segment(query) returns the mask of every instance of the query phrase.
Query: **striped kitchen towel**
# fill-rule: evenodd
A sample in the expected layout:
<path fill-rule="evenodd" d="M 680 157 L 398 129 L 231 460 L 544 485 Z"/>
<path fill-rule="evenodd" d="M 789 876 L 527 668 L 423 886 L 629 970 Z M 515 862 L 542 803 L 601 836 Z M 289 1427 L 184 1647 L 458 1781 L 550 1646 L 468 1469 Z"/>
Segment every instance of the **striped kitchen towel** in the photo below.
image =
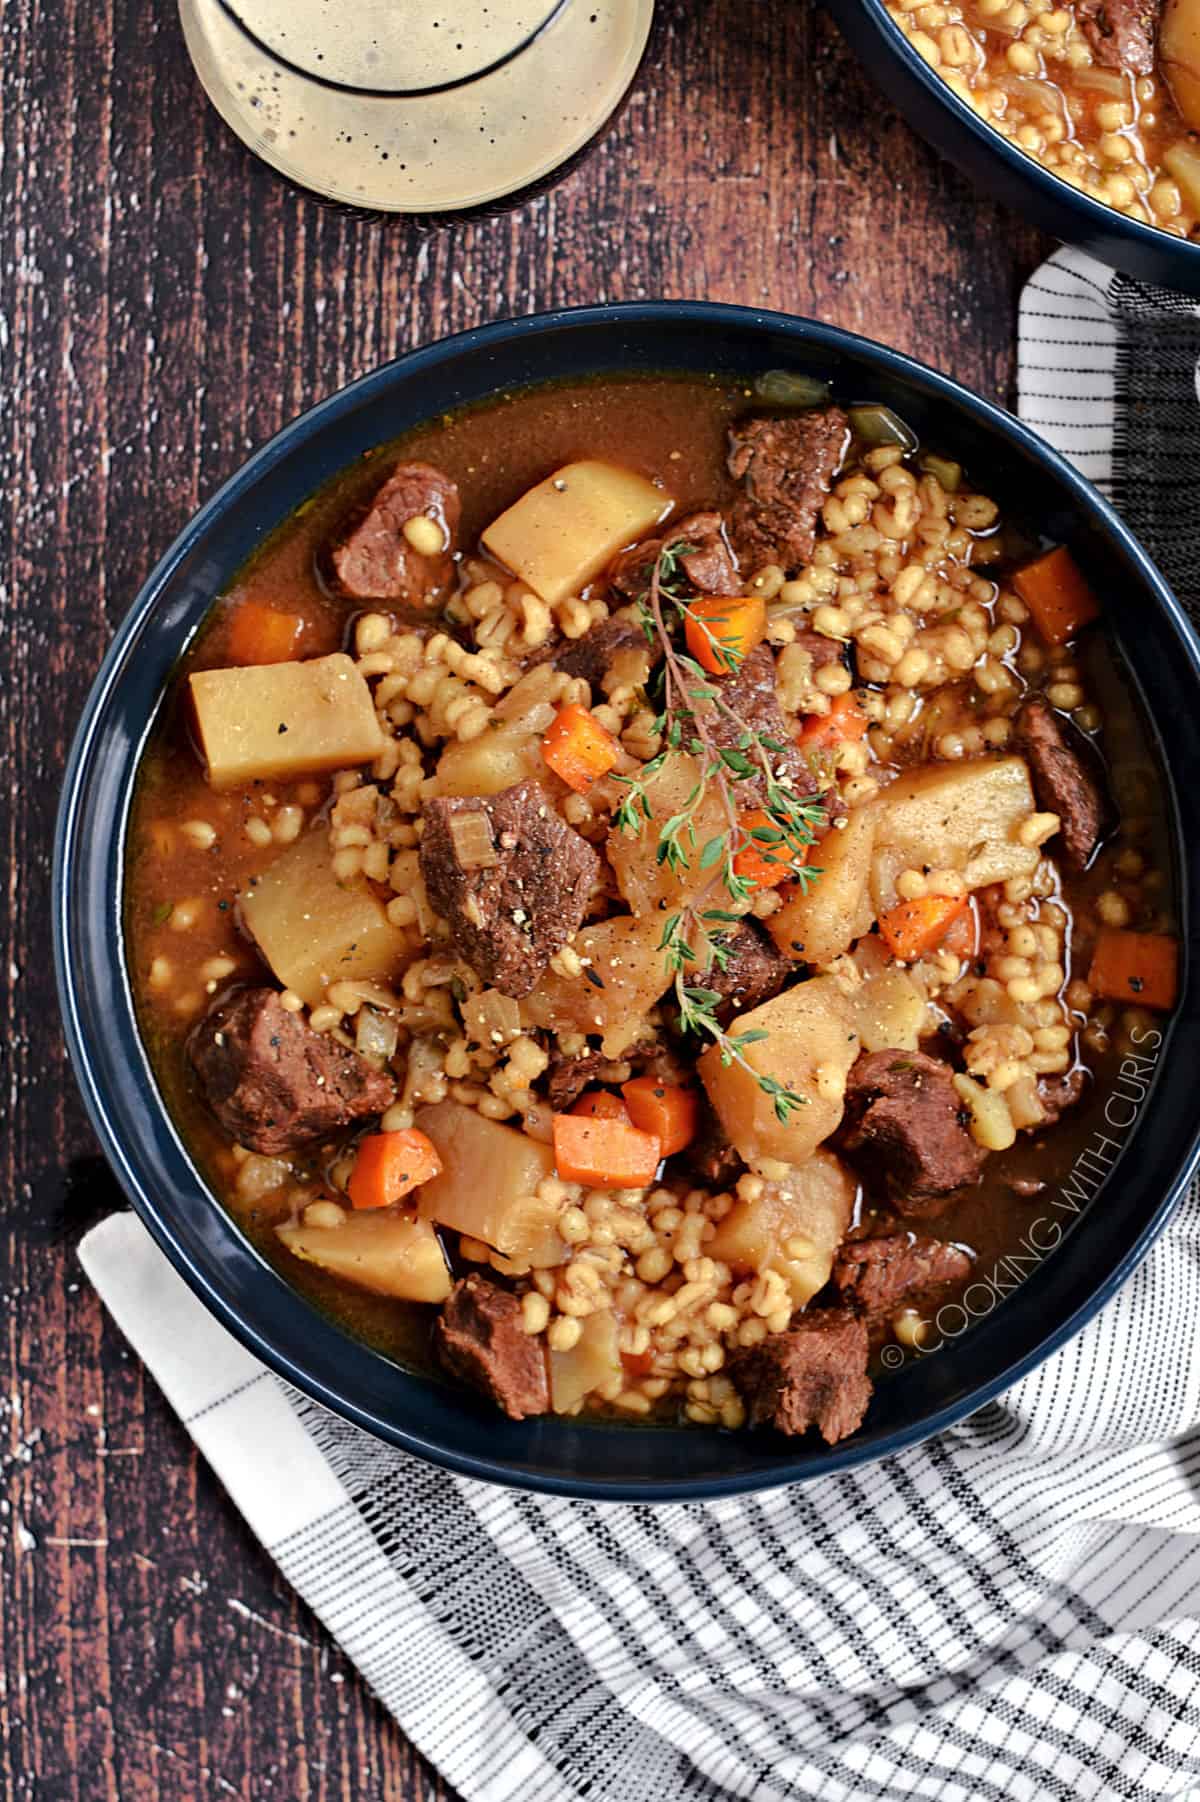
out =
<path fill-rule="evenodd" d="M 80 1250 L 87 1273 L 260 1539 L 416 1744 L 468 1802 L 695 1802 L 936 1798 L 938 1802 L 1079 1802 L 1200 1797 L 1200 1360 L 1193 1354 L 1200 1309 L 1200 1200 L 1193 1194 L 1144 1266 L 1096 1321 L 1007 1394 L 943 1438 L 867 1469 L 750 1499 L 653 1508 L 566 1502 L 496 1489 L 444 1474 L 352 1430 L 279 1382 L 223 1331 L 190 1294 L 132 1214 L 114 1216 L 92 1231 Z M 1030 280 L 1021 307 L 1021 412 L 1121 503 L 1187 598 L 1197 598 L 1192 501 L 1200 444 L 1194 380 L 1200 325 L 1190 304 L 1149 294 L 1072 252 L 1060 252 Z"/>

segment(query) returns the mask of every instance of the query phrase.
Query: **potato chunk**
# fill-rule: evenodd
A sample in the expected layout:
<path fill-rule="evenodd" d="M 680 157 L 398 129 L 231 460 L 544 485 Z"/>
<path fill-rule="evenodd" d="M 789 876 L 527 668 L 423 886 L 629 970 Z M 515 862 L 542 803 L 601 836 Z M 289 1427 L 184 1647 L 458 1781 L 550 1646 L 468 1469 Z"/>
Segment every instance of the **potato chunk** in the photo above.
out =
<path fill-rule="evenodd" d="M 541 741 L 536 733 L 490 728 L 473 741 L 450 743 L 440 757 L 434 777 L 435 792 L 441 797 L 489 797 L 531 779 L 546 785 L 549 779 L 548 767 L 541 754 Z"/>
<path fill-rule="evenodd" d="M 440 1242 L 429 1222 L 406 1215 L 374 1211 L 346 1214 L 341 1226 L 310 1226 L 302 1221 L 276 1228 L 279 1239 L 292 1254 L 360 1287 L 395 1299 L 438 1304 L 450 1294 L 451 1280 Z"/>
<path fill-rule="evenodd" d="M 661 920 L 638 921 L 631 916 L 619 916 L 580 928 L 571 947 L 584 963 L 585 974 L 567 978 L 548 968 L 533 991 L 519 1002 L 523 1024 L 544 1029 L 603 1034 L 643 1016 L 667 990 L 673 980 L 660 947 Z"/>
<path fill-rule="evenodd" d="M 803 1307 L 829 1279 L 834 1256 L 849 1226 L 858 1184 L 832 1152 L 817 1149 L 807 1161 L 777 1181 L 767 1182 L 762 1195 L 752 1202 L 739 1198 L 704 1247 L 706 1254 L 740 1270 L 776 1270 L 787 1283 L 793 1307 Z"/>
<path fill-rule="evenodd" d="M 600 461 L 583 461 L 565 466 L 526 493 L 482 533 L 482 543 L 489 552 L 530 586 L 547 604 L 554 605 L 592 581 L 618 551 L 635 542 L 667 515 L 673 503 L 668 495 L 634 471 Z"/>
<path fill-rule="evenodd" d="M 970 890 L 1034 873 L 1041 852 L 1018 842 L 1019 825 L 1036 809 L 1028 768 L 1023 758 L 1012 756 L 955 764 L 920 767 L 899 778 L 880 797 L 871 880 L 872 898 L 878 914 L 896 904 L 895 878 L 903 869 L 950 869 L 961 873 Z"/>
<path fill-rule="evenodd" d="M 396 976 L 412 955 L 411 937 L 389 923 L 384 907 L 364 881 L 342 884 L 334 876 L 328 831 L 322 826 L 304 835 L 239 895 L 244 921 L 278 980 L 312 1005 L 320 1004 L 329 983 L 340 980 L 387 980 Z"/>
<path fill-rule="evenodd" d="M 903 969 L 888 967 L 867 978 L 851 997 L 855 1020 L 864 1050 L 871 1052 L 892 1048 L 917 1051 L 921 1034 L 928 1031 L 932 1024 L 925 995 L 911 975 Z"/>
<path fill-rule="evenodd" d="M 877 821 L 876 805 L 865 805 L 850 812 L 843 829 L 828 831 L 812 854 L 811 862 L 821 873 L 809 886 L 800 889 L 765 923 L 781 953 L 798 960 L 818 965 L 826 965 L 871 929 L 875 916 L 869 887 Z"/>
<path fill-rule="evenodd" d="M 617 1322 L 611 1311 L 603 1310 L 584 1318 L 579 1341 L 567 1352 L 551 1351 L 549 1357 L 551 1402 L 554 1413 L 566 1413 L 599 1387 L 622 1374 Z"/>
<path fill-rule="evenodd" d="M 457 1102 L 445 1101 L 423 1109 L 416 1116 L 414 1124 L 430 1138 L 442 1159 L 442 1173 L 423 1185 L 417 1198 L 420 1216 L 475 1238 L 514 1261 L 536 1268 L 551 1267 L 561 1262 L 566 1248 L 557 1231 L 558 1204 L 541 1201 L 535 1193 L 545 1178 L 554 1175 L 553 1148 L 512 1127 L 500 1124 Z"/>
<path fill-rule="evenodd" d="M 371 761 L 383 750 L 384 742 L 367 684 L 349 657 L 340 653 L 308 661 L 200 671 L 189 678 L 198 731 L 212 786 L 222 790 L 255 780 L 270 780 L 319 773 Z"/>
<path fill-rule="evenodd" d="M 622 896 L 635 914 L 663 918 L 665 909 L 677 906 L 682 898 L 697 893 L 713 882 L 714 870 L 701 867 L 701 853 L 707 842 L 728 828 L 724 806 L 715 787 L 698 804 L 693 819 L 693 835 L 683 841 L 689 867 L 677 872 L 656 860 L 661 825 L 686 808 L 700 781 L 700 766 L 690 754 L 673 751 L 660 769 L 644 786 L 652 811 L 652 819 L 643 819 L 640 832 L 632 835 L 615 829 L 609 832 L 606 850 Z"/>
<path fill-rule="evenodd" d="M 744 1048 L 749 1071 L 738 1064 L 722 1065 L 719 1048 L 714 1046 L 699 1059 L 699 1072 L 726 1134 L 746 1162 L 756 1168 L 773 1161 L 796 1166 L 804 1163 L 841 1122 L 846 1076 L 861 1047 L 851 1004 L 834 976 L 823 976 L 800 984 L 738 1018 L 727 1028 L 732 1038 L 751 1031 L 767 1035 Z M 777 1117 L 773 1100 L 760 1087 L 755 1073 L 765 1073 L 805 1100 L 782 1121 Z"/>

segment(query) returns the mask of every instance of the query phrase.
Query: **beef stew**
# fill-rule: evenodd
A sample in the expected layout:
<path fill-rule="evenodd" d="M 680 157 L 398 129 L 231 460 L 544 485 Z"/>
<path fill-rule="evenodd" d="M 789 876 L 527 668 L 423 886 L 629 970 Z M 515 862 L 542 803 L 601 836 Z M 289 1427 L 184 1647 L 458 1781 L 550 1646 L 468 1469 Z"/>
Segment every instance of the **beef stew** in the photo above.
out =
<path fill-rule="evenodd" d="M 1088 587 L 1063 550 L 1045 551 L 960 468 L 870 404 L 784 411 L 734 383 L 614 377 L 528 392 L 446 418 L 365 459 L 282 526 L 234 584 L 182 666 L 145 758 L 130 833 L 126 932 L 144 1033 L 163 1090 L 212 1187 L 260 1248 L 310 1297 L 391 1356 L 472 1382 L 510 1414 L 549 1409 L 851 1433 L 867 1405 L 870 1347 L 936 1345 L 936 1303 L 1021 1241 L 1032 1199 L 1067 1170 L 1089 1128 L 1089 1101 L 1133 1050 L 1155 1043 L 1172 998 L 1175 920 L 1152 764 Z M 218 679 L 265 676 L 248 719 Z M 400 519 L 393 499 L 419 490 L 437 501 Z M 343 549 L 371 541 L 347 586 Z"/>
<path fill-rule="evenodd" d="M 1130 217 L 1178 237 L 1194 239 L 1200 226 L 1200 4 L 1195 0 L 886 0 L 888 11 L 916 51 L 986 123 L 1064 182 Z"/>

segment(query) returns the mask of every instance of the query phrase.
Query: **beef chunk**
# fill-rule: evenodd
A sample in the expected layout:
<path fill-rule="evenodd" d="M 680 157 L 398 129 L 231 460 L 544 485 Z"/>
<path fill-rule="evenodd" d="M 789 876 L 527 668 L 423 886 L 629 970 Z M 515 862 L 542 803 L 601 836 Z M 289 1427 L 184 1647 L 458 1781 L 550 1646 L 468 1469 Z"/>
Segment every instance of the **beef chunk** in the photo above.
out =
<path fill-rule="evenodd" d="M 435 798 L 425 803 L 419 863 L 431 906 L 448 922 L 455 945 L 485 983 L 516 999 L 532 991 L 549 961 L 582 922 L 589 896 L 600 872 L 600 860 L 591 846 L 559 817 L 538 785 L 529 781 L 490 797 Z M 462 862 L 454 824 L 474 817 L 484 822 L 483 855 L 495 861 L 471 868 L 478 851 L 470 846 L 467 865 Z"/>
<path fill-rule="evenodd" d="M 1080 0 L 1079 11 L 1081 27 L 1088 39 L 1097 61 L 1103 66 L 1138 75 L 1148 75 L 1154 72 L 1154 48 L 1160 10 L 1160 0 Z"/>
<path fill-rule="evenodd" d="M 676 1083 L 689 1080 L 693 1068 L 670 1054 L 651 1036 L 628 1049 L 619 1060 L 610 1059 L 597 1049 L 572 1056 L 564 1053 L 554 1045 L 550 1046 L 550 1062 L 545 1081 L 547 1097 L 556 1112 L 568 1110 L 589 1086 L 622 1080 L 619 1068 L 615 1079 L 610 1073 L 617 1065 L 632 1066 L 639 1071 L 648 1070 L 665 1081 Z"/>
<path fill-rule="evenodd" d="M 552 1049 L 546 1080 L 547 1097 L 553 1110 L 558 1113 L 568 1110 L 590 1085 L 602 1080 L 602 1073 L 608 1068 L 610 1060 L 598 1051 L 575 1056 L 569 1056 Z"/>
<path fill-rule="evenodd" d="M 644 633 L 636 621 L 618 616 L 604 620 L 590 629 L 584 636 L 556 647 L 552 660 L 559 671 L 571 677 L 586 679 L 595 697 L 605 691 L 606 680 L 618 656 L 624 656 L 630 665 L 633 661 L 627 653 L 640 653 L 643 663 L 636 673 L 638 680 L 644 681 L 649 672 L 651 653 Z"/>
<path fill-rule="evenodd" d="M 730 430 L 729 473 L 744 484 L 744 491 L 735 504 L 731 522 L 731 537 L 742 566 L 755 570 L 774 563 L 790 572 L 809 562 L 813 554 L 817 516 L 846 453 L 849 431 L 847 418 L 836 406 L 777 418 L 755 418 L 740 422 Z"/>
<path fill-rule="evenodd" d="M 685 543 L 691 548 L 678 558 L 678 566 L 691 589 L 700 594 L 711 596 L 736 596 L 742 592 L 737 565 L 725 534 L 725 523 L 719 511 L 711 510 L 692 514 L 671 525 L 665 534 L 620 554 L 610 571 L 609 582 L 621 594 L 635 600 L 648 589 L 654 564 L 665 546 Z"/>
<path fill-rule="evenodd" d="M 783 748 L 767 753 L 776 777 L 801 798 L 814 796 L 821 791 L 816 775 L 794 743 L 793 733 L 779 705 L 774 654 L 768 644 L 762 643 L 743 660 L 735 672 L 713 680 L 719 684 L 722 701 L 751 733 Z M 742 735 L 732 719 L 714 709 L 707 716 L 708 729 L 715 743 L 724 748 L 736 748 Z M 735 786 L 739 804 L 751 808 L 763 806 L 766 798 L 766 779 L 760 774 Z"/>
<path fill-rule="evenodd" d="M 967 1129 L 949 1065 L 919 1052 L 896 1049 L 861 1054 L 848 1075 L 842 1147 L 863 1173 L 866 1181 L 889 1195 L 898 1214 L 911 1216 L 939 1211 L 938 1200 L 979 1180 L 984 1153 Z"/>
<path fill-rule="evenodd" d="M 721 1006 L 716 1010 L 719 1021 L 724 1025 L 737 1014 L 751 1010 L 778 994 L 795 972 L 796 966 L 778 950 L 757 923 L 747 920 L 727 932 L 726 939 L 728 961 L 724 970 L 712 965 L 700 977 L 700 985 L 724 997 Z"/>
<path fill-rule="evenodd" d="M 717 1191 L 731 1189 L 746 1169 L 745 1162 L 727 1137 L 715 1113 L 702 1099 L 701 1120 L 697 1134 L 683 1155 L 688 1168 L 698 1181 Z"/>
<path fill-rule="evenodd" d="M 543 1341 L 525 1333 L 518 1297 L 474 1273 L 457 1282 L 443 1306 L 435 1327 L 436 1350 L 443 1364 L 454 1376 L 489 1396 L 514 1421 L 547 1412 L 550 1404 Z"/>
<path fill-rule="evenodd" d="M 1087 1085 L 1087 1074 L 1084 1068 L 1078 1066 L 1062 1074 L 1040 1077 L 1038 1083 L 1038 1096 L 1046 1114 L 1044 1125 L 1040 1130 L 1057 1122 L 1061 1115 L 1079 1102 Z"/>
<path fill-rule="evenodd" d="M 693 515 L 679 522 L 672 535 L 672 543 L 686 542 L 690 548 L 678 557 L 679 566 L 690 586 L 703 596 L 738 596 L 742 591 L 737 562 L 727 538 L 724 519 L 715 510 Z"/>
<path fill-rule="evenodd" d="M 865 1414 L 872 1388 L 867 1372 L 868 1336 L 864 1322 L 851 1313 L 835 1309 L 818 1309 L 801 1314 L 788 1332 L 768 1336 L 760 1345 L 735 1356 L 729 1372 L 743 1397 L 751 1426 L 769 1425 L 786 1434 L 801 1434 L 815 1425 L 830 1445 L 857 1431 Z"/>
<path fill-rule="evenodd" d="M 798 629 L 795 633 L 793 644 L 809 653 L 813 672 L 839 664 L 846 664 L 846 646 L 837 640 L 810 629 Z"/>
<path fill-rule="evenodd" d="M 1036 699 L 1025 702 L 1016 716 L 1015 747 L 1028 761 L 1039 806 L 1061 818 L 1060 832 L 1070 861 L 1080 870 L 1086 867 L 1099 841 L 1106 807 L 1101 784 L 1085 763 L 1086 750 L 1071 745 L 1066 724 L 1045 701 Z"/>
<path fill-rule="evenodd" d="M 956 1246 L 908 1232 L 846 1242 L 836 1254 L 831 1279 L 843 1302 L 867 1317 L 888 1313 L 900 1303 L 927 1296 L 969 1275 L 971 1258 Z"/>
<path fill-rule="evenodd" d="M 218 1004 L 201 1022 L 191 1040 L 190 1056 L 211 1108 L 224 1129 L 239 1143 L 259 1153 L 275 1154 L 321 1138 L 358 1119 L 383 1112 L 395 1097 L 395 1083 L 356 1053 L 327 1036 L 315 1033 L 298 1015 L 284 1008 L 275 989 L 245 989 Z"/>
<path fill-rule="evenodd" d="M 375 495 L 365 516 L 332 551 L 332 564 L 339 584 L 346 594 L 358 600 L 394 600 L 417 606 L 446 588 L 453 570 L 452 549 L 462 510 L 458 489 L 451 479 L 429 464 L 400 464 Z M 404 536 L 404 524 L 420 515 L 430 517 L 444 529 L 445 549 L 432 557 L 419 553 Z"/>

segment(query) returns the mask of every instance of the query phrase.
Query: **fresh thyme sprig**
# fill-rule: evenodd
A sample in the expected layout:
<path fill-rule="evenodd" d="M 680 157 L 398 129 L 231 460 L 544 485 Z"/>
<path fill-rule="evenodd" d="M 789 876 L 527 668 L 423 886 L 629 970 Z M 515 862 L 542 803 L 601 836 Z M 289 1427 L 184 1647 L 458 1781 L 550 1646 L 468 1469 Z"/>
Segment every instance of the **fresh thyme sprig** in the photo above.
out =
<path fill-rule="evenodd" d="M 628 790 L 613 816 L 617 830 L 636 836 L 654 816 L 648 787 L 673 751 L 685 751 L 698 763 L 698 778 L 682 807 L 659 826 L 656 860 L 678 876 L 693 867 L 714 873 L 706 885 L 665 920 L 660 947 L 672 972 L 681 1028 L 707 1037 L 718 1047 L 723 1065 L 740 1064 L 770 1099 L 781 1123 L 808 1100 L 749 1063 L 745 1048 L 767 1036 L 762 1030 L 729 1035 L 716 1017 L 724 996 L 694 979 L 702 975 L 696 945 L 703 940 L 709 953 L 704 968 L 726 969 L 731 953 L 726 928 L 738 925 L 755 892 L 755 882 L 737 870 L 738 857 L 751 846 L 766 862 L 787 862 L 798 883 L 807 884 L 821 874 L 803 861 L 824 811 L 799 797 L 783 779 L 781 761 L 789 748 L 751 728 L 726 701 L 720 686 L 697 660 L 679 648 L 673 629 L 690 622 L 700 629 L 721 672 L 735 674 L 743 657 L 712 629 L 725 622 L 698 616 L 683 588 L 681 560 L 693 548 L 679 541 L 663 546 L 649 572 L 649 586 L 635 603 L 647 642 L 661 654 L 661 703 L 652 726 L 662 746 L 636 778 L 621 778 Z M 734 787 L 749 781 L 762 781 L 765 817 L 748 826 L 741 820 Z M 706 797 L 716 792 L 726 821 L 725 829 L 699 844 L 696 822 Z M 722 719 L 733 728 L 733 744 L 717 742 L 711 722 Z"/>

